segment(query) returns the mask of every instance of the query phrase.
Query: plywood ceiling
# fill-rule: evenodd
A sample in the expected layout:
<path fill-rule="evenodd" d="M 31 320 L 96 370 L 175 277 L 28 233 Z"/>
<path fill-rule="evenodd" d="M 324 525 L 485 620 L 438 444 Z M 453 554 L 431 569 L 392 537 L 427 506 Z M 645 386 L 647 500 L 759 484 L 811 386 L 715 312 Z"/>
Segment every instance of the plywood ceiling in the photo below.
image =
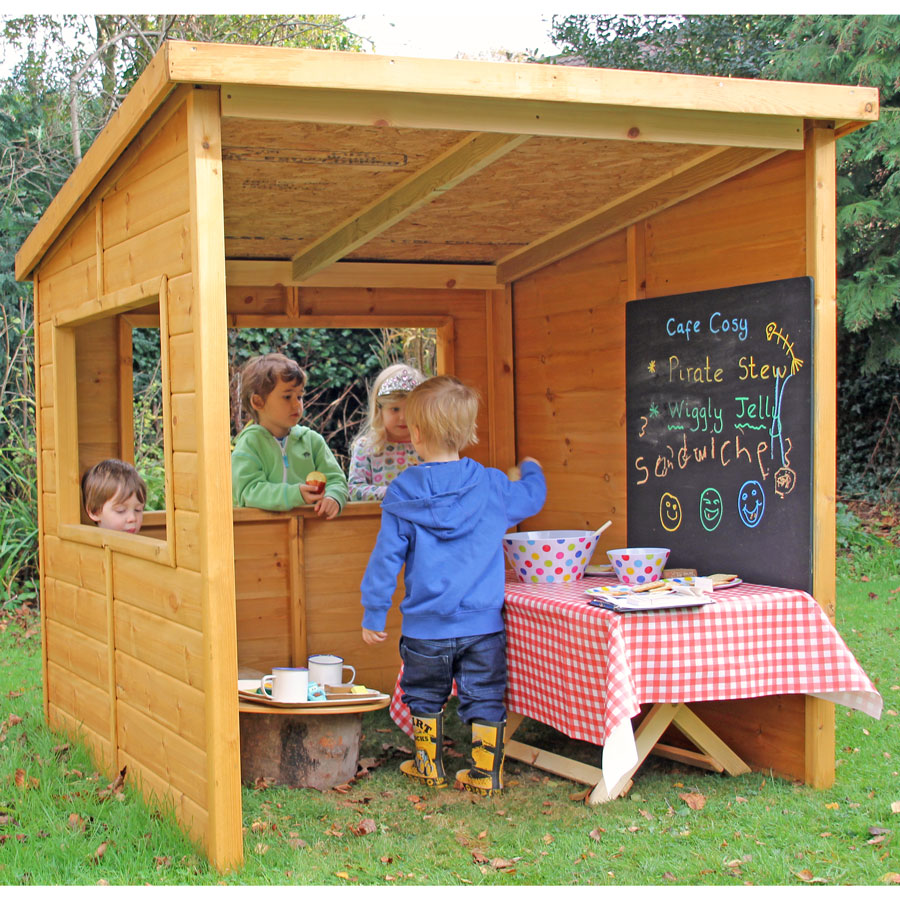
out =
<path fill-rule="evenodd" d="M 226 118 L 222 121 L 226 256 L 231 259 L 290 259 L 336 227 L 349 220 L 456 145 L 467 135 L 457 131 L 333 125 Z M 694 145 L 534 137 L 417 209 L 345 256 L 351 260 L 493 263 L 656 180 L 696 157 L 700 150 Z"/>

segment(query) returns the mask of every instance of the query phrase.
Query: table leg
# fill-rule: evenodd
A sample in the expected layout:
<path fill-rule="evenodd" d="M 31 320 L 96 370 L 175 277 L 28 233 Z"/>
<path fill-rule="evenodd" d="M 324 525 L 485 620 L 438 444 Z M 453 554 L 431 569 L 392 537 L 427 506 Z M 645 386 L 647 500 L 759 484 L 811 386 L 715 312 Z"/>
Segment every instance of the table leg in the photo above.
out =
<path fill-rule="evenodd" d="M 525 743 L 510 739 L 510 737 L 525 719 L 524 715 L 508 711 L 507 718 L 505 753 L 508 757 L 570 780 L 587 785 L 594 785 L 602 781 L 602 770 L 598 767 L 576 761 Z"/>
<path fill-rule="evenodd" d="M 620 796 L 630 788 L 633 775 L 642 764 L 666 729 L 675 717 L 678 704 L 659 703 L 654 705 L 644 718 L 635 733 L 635 743 L 637 751 L 637 761 L 608 791 L 601 779 L 588 799 L 588 803 L 593 804 L 607 802 Z"/>
<path fill-rule="evenodd" d="M 702 751 L 708 756 L 714 767 L 721 766 L 728 774 L 733 776 L 747 774 L 751 771 L 745 762 L 694 713 L 684 704 L 679 704 L 672 723 Z"/>

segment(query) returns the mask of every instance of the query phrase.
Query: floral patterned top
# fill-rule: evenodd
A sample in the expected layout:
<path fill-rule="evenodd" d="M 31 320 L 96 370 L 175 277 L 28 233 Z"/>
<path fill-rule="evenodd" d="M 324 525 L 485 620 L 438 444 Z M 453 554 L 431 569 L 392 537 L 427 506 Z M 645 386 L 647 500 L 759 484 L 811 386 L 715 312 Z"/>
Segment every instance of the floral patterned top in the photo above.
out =
<path fill-rule="evenodd" d="M 374 452 L 370 436 L 363 436 L 353 447 L 349 468 L 350 501 L 365 501 L 382 500 L 389 484 L 404 470 L 423 461 L 411 442 L 386 443 L 381 455 Z"/>

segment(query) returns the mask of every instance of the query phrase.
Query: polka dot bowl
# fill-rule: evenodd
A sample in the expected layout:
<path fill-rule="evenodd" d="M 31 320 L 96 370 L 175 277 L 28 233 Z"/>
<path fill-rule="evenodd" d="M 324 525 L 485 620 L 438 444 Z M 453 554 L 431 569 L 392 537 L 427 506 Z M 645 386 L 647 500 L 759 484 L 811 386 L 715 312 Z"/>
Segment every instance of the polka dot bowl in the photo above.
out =
<path fill-rule="evenodd" d="M 659 580 L 671 551 L 667 548 L 624 548 L 606 551 L 619 582 L 630 585 L 638 585 Z"/>
<path fill-rule="evenodd" d="M 581 579 L 596 547 L 597 540 L 592 531 L 576 530 L 549 530 L 505 534 L 503 538 L 503 546 L 508 561 L 520 581 L 527 583 L 570 583 Z"/>

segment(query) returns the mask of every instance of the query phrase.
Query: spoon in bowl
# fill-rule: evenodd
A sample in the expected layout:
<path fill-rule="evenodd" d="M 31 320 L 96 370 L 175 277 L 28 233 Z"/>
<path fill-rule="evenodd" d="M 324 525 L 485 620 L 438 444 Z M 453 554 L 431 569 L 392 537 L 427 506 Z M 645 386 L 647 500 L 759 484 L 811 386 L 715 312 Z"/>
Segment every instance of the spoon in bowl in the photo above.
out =
<path fill-rule="evenodd" d="M 597 529 L 591 536 L 592 539 L 596 539 L 612 524 L 611 520 L 607 520 L 604 524 Z"/>

